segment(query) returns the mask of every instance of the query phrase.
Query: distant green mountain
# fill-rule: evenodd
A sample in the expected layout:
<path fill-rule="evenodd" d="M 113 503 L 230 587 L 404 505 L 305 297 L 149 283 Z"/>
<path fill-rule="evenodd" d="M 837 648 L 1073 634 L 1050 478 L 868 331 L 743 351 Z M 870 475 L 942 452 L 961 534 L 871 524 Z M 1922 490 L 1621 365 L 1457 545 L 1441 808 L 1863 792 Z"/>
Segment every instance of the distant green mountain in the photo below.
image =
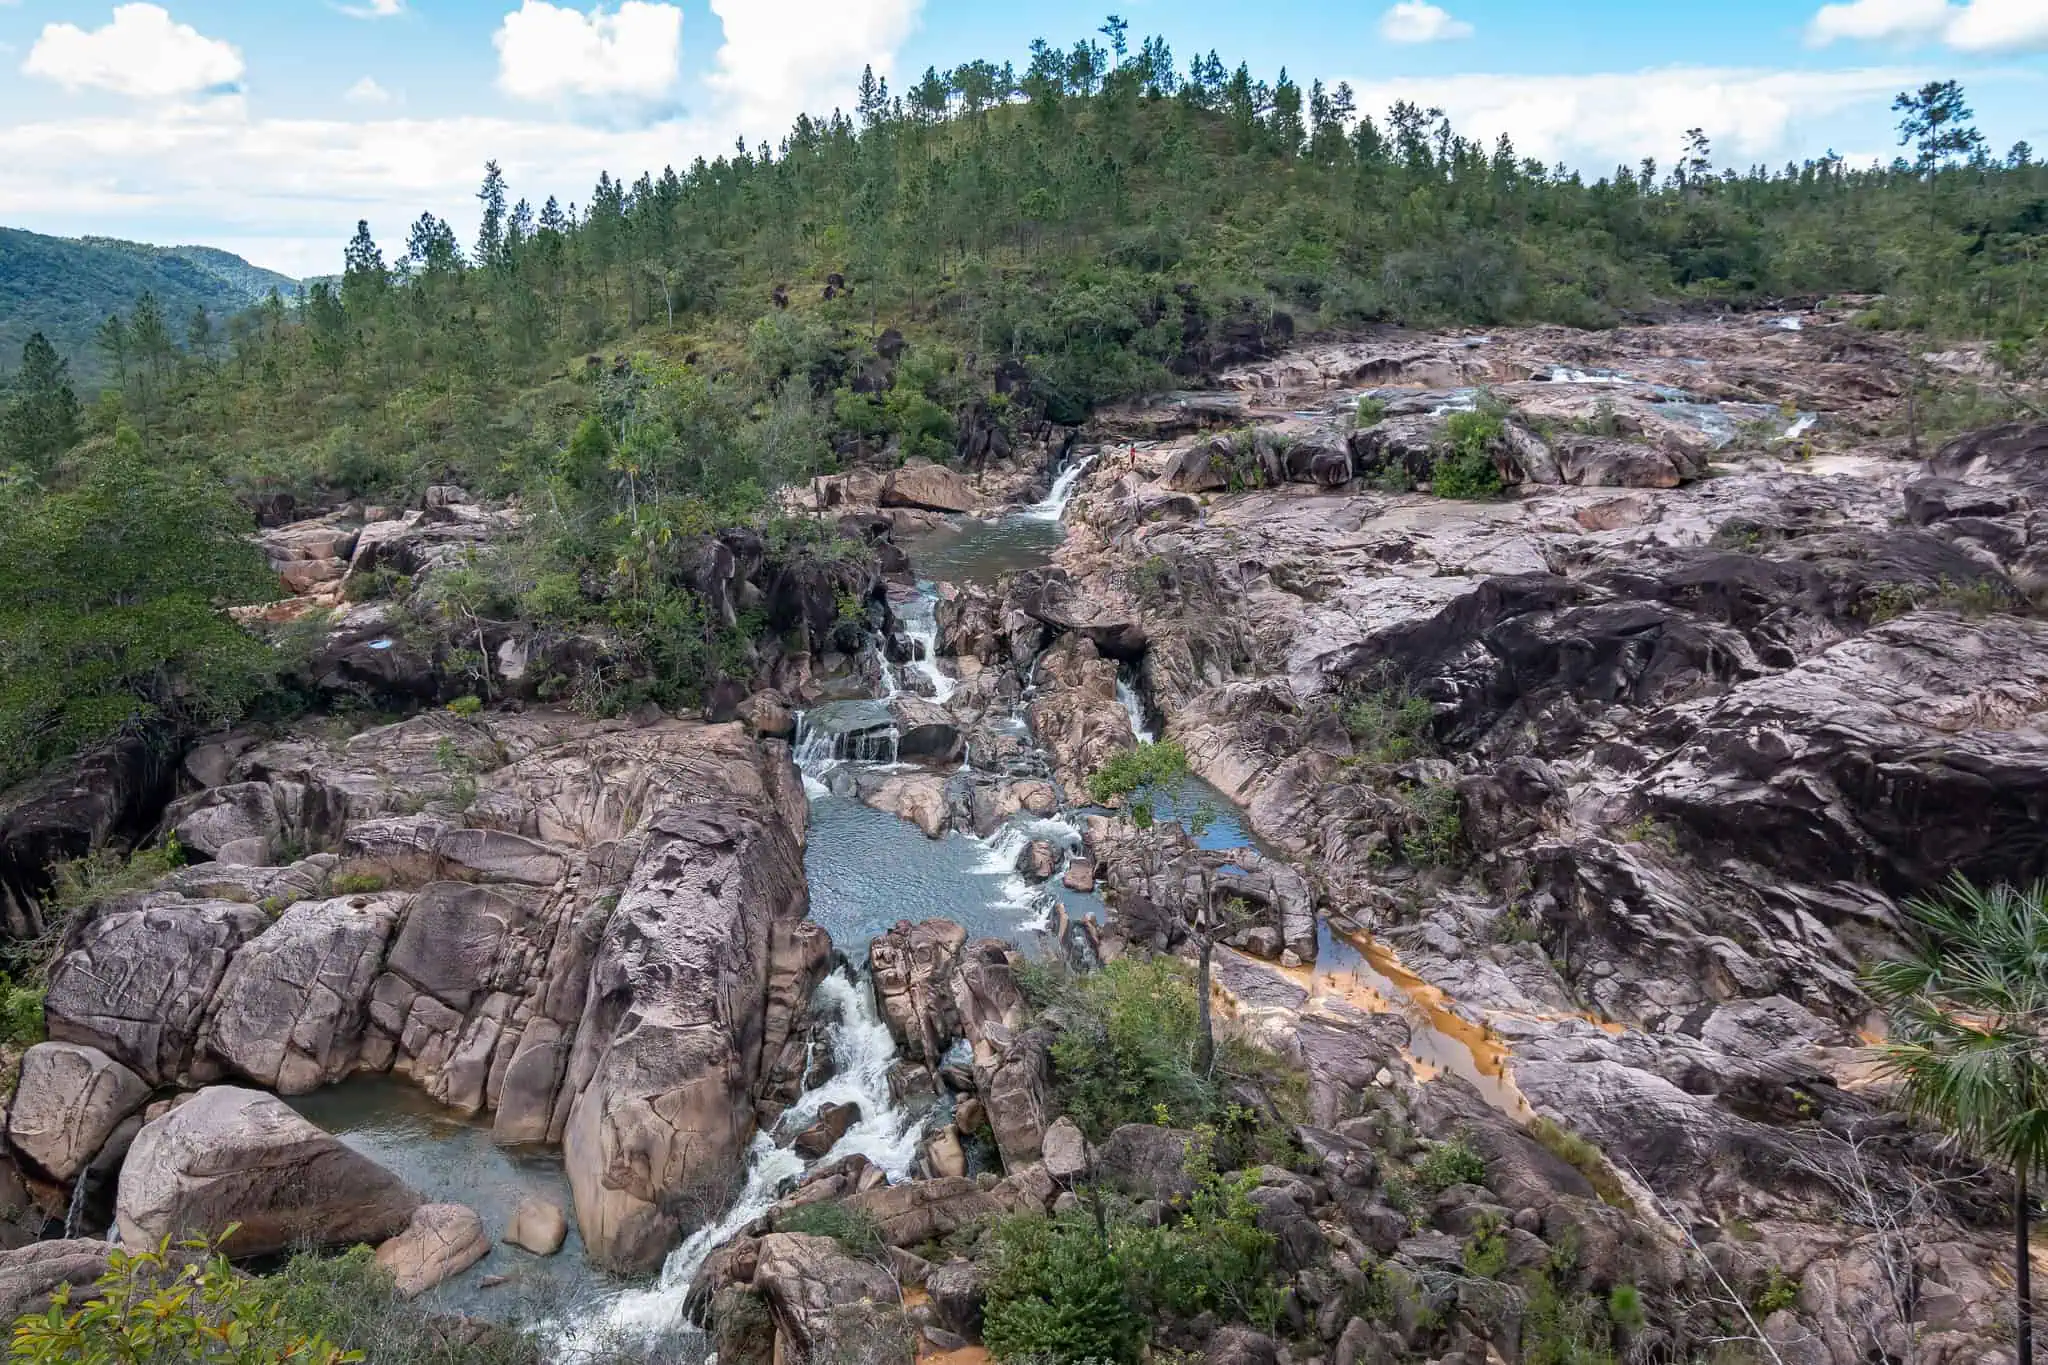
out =
<path fill-rule="evenodd" d="M 204 306 L 217 323 L 260 300 L 274 287 L 289 297 L 299 286 L 295 279 L 254 266 L 232 253 L 201 246 L 162 247 L 99 237 L 66 239 L 0 227 L 0 375 L 12 371 L 28 336 L 41 330 L 69 361 L 81 392 L 89 394 L 105 376 L 106 361 L 93 347 L 93 332 L 111 312 L 129 313 L 141 292 L 153 291 L 180 340 L 194 311 Z"/>

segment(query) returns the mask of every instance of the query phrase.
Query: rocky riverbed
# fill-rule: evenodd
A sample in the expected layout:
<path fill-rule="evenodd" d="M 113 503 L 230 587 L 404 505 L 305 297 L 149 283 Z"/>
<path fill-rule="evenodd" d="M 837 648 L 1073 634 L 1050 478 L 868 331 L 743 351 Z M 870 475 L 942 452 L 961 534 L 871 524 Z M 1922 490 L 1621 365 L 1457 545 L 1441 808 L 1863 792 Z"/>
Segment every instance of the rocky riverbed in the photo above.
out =
<path fill-rule="evenodd" d="M 1518 1360 L 1538 1309 L 1515 1276 L 1587 1303 L 1640 1293 L 1654 1309 L 1610 1324 L 1630 1359 L 1702 1358 L 1715 1343 L 1799 1363 L 2010 1361 L 2002 1188 L 1883 1107 L 1857 968 L 1898 943 L 1900 901 L 1952 873 L 2022 882 L 2041 875 L 2048 628 L 2039 621 L 2048 427 L 1977 432 L 1919 458 L 1894 431 L 1910 369 L 1975 366 L 1814 316 L 1580 332 L 1554 330 L 1324 342 L 1222 375 L 1219 386 L 1115 410 L 983 487 L 935 467 L 819 480 L 800 500 L 876 546 L 872 580 L 842 583 L 734 540 L 706 548 L 701 589 L 726 605 L 771 603 L 790 625 L 757 694 L 714 697 L 707 717 L 594 720 L 538 703 L 521 681 L 605 649 L 494 626 L 476 644 L 501 704 L 471 716 L 429 709 L 393 725 L 223 736 L 168 773 L 92 785 L 3 830 L 9 919 L 35 928 L 25 866 L 171 787 L 160 823 L 197 861 L 76 917 L 50 974 L 47 1042 L 29 1052 L 6 1120 L 17 1204 L 130 1242 L 240 1222 L 239 1252 L 371 1240 L 407 1290 L 492 1314 L 484 1281 L 564 1246 L 592 1269 L 551 1278 L 545 1353 L 571 1358 L 608 1335 L 679 1351 L 889 1360 L 973 1350 L 987 1284 L 974 1229 L 999 1214 L 1078 1210 L 1087 1191 L 1171 1224 L 1191 1191 L 1189 1132 L 1142 1122 L 1086 1137 L 1059 1105 L 1051 1050 L 1062 1026 L 1025 997 L 1026 962 L 1193 957 L 1196 908 L 1233 907 L 1214 954 L 1217 1010 L 1299 1077 L 1298 1110 L 1255 1088 L 1231 1100 L 1287 1128 L 1290 1165 L 1246 1165 L 1245 1192 L 1278 1257 L 1280 1306 L 1264 1332 L 1202 1319 L 1158 1323 L 1158 1342 L 1228 1365 Z M 306 600 L 344 604 L 349 578 L 395 563 L 426 576 L 517 521 L 439 489 L 416 511 L 333 516 L 268 533 L 274 561 Z M 343 607 L 317 656 L 333 688 L 435 699 L 435 652 L 374 607 Z M 1088 774 L 1151 737 L 1181 742 L 1203 780 L 1160 814 L 1221 816 L 1139 830 L 1086 802 Z M 0 1283 L 19 1307 L 105 1263 L 101 1244 L 63 1239 L 0 1255 Z M 432 1160 L 369 1087 L 395 1086 L 511 1155 Z M 1498 497 L 1434 497 L 1446 444 L 1478 429 Z M 848 640 L 825 609 L 844 587 L 873 597 L 878 637 Z M 855 1214 L 881 1250 L 801 1230 L 814 1204 Z M 1415 1194 L 1414 1173 L 1446 1143 L 1479 1166 Z"/>

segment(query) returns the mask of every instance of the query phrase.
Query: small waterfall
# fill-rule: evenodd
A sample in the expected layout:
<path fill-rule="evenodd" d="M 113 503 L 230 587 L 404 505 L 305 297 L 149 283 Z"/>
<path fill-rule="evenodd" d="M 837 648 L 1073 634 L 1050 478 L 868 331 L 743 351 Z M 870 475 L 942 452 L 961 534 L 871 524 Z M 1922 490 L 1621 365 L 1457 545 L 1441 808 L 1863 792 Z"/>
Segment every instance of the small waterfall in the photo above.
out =
<path fill-rule="evenodd" d="M 877 662 L 884 699 L 893 698 L 902 695 L 903 690 L 895 667 L 888 658 L 886 650 L 878 640 L 873 646 Z"/>
<path fill-rule="evenodd" d="M 1032 842 L 1043 839 L 1061 852 L 1061 866 L 1082 848 L 1080 829 L 1064 818 L 1038 818 L 1016 817 L 982 843 L 984 851 L 973 869 L 975 875 L 999 879 L 997 896 L 989 903 L 1017 911 L 1022 917 L 1017 928 L 1027 932 L 1043 932 L 1051 927 L 1059 899 L 1049 883 L 1036 885 L 1017 871 L 1018 860 Z"/>
<path fill-rule="evenodd" d="M 814 995 L 812 1008 L 835 1019 L 830 1041 L 838 1067 L 832 1078 L 804 1093 L 783 1117 L 782 1128 L 793 1133 L 809 1126 L 827 1105 L 855 1103 L 862 1117 L 817 1164 L 824 1166 L 858 1152 L 883 1170 L 893 1183 L 908 1177 L 923 1139 L 923 1120 L 893 1104 L 888 1079 L 898 1051 L 867 984 L 843 970 L 824 978 Z M 585 1321 L 559 1324 L 555 1342 L 559 1358 L 571 1359 L 614 1341 L 646 1341 L 686 1328 L 684 1306 L 690 1285 L 711 1253 L 773 1207 L 808 1166 L 791 1148 L 777 1146 L 770 1134 L 760 1133 L 750 1148 L 744 1185 L 733 1205 L 720 1219 L 697 1230 L 667 1257 L 658 1282 L 652 1287 L 624 1292 L 608 1303 L 594 1307 Z"/>
<path fill-rule="evenodd" d="M 1132 681 L 1120 672 L 1116 687 L 1117 696 L 1129 716 L 1132 734 L 1140 743 L 1151 744 L 1156 742 L 1156 734 L 1147 723 L 1142 699 Z"/>
<path fill-rule="evenodd" d="M 806 712 L 798 712 L 796 718 L 796 741 L 792 754 L 793 760 L 801 775 L 807 796 L 815 800 L 829 793 L 825 779 L 838 764 L 837 737 L 807 724 Z"/>
<path fill-rule="evenodd" d="M 929 681 L 933 700 L 944 704 L 958 688 L 957 681 L 946 675 L 938 664 L 938 631 L 936 621 L 937 594 L 928 584 L 920 583 L 915 597 L 904 605 L 899 615 L 905 638 L 918 646 L 917 655 L 909 666 Z"/>
<path fill-rule="evenodd" d="M 1813 413 L 1800 413 L 1784 433 L 1782 440 L 1797 440 L 1818 423 L 1818 415 Z"/>
<path fill-rule="evenodd" d="M 1060 520 L 1081 477 L 1101 453 L 1097 451 L 1074 461 L 1058 473 L 1046 498 L 1025 511 L 1024 516 L 1037 520 L 1055 522 Z"/>
<path fill-rule="evenodd" d="M 70 1196 L 63 1228 L 63 1238 L 70 1239 L 77 1236 L 86 1200 L 88 1179 L 91 1173 L 88 1169 L 79 1173 Z"/>

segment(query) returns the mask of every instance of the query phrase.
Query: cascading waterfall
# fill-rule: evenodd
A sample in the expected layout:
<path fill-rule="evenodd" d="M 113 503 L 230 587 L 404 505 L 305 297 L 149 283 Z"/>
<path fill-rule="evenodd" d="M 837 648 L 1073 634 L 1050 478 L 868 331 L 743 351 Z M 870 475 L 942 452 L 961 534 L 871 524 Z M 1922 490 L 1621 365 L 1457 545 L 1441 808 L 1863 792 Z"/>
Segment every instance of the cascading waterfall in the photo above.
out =
<path fill-rule="evenodd" d="M 938 664 L 938 633 L 936 619 L 936 591 L 930 584 L 920 583 L 915 597 L 905 604 L 899 615 L 905 638 L 919 647 L 910 667 L 929 682 L 933 699 L 942 703 L 948 700 L 958 688 L 957 681 L 946 675 Z"/>
<path fill-rule="evenodd" d="M 861 1119 L 815 1164 L 823 1166 L 855 1154 L 863 1155 L 896 1182 L 909 1176 L 924 1134 L 924 1120 L 894 1104 L 887 1079 L 898 1050 L 867 983 L 843 970 L 824 978 L 813 997 L 812 1009 L 832 1017 L 831 1044 L 837 1066 L 833 1077 L 806 1091 L 784 1115 L 779 1128 L 792 1135 L 811 1125 L 828 1105 L 852 1103 L 860 1107 Z M 713 1252 L 774 1206 L 809 1166 L 792 1148 L 779 1146 L 763 1132 L 754 1139 L 741 1192 L 723 1217 L 699 1229 L 667 1257 L 656 1285 L 623 1293 L 590 1313 L 588 1321 L 561 1324 L 554 1341 L 559 1358 L 574 1360 L 616 1342 L 651 1341 L 689 1328 L 684 1315 L 685 1298 L 696 1275 Z"/>
<path fill-rule="evenodd" d="M 1044 840 L 1060 851 L 1062 864 L 1080 850 L 1083 841 L 1078 827 L 1062 817 L 1014 819 L 982 843 L 985 851 L 973 869 L 976 875 L 1000 879 L 997 903 L 1030 916 L 1017 926 L 1024 932 L 1043 932 L 1051 927 L 1058 897 L 1046 886 L 1032 883 L 1018 871 L 1018 860 L 1033 841 Z"/>
<path fill-rule="evenodd" d="M 1046 498 L 1028 509 L 1022 515 L 1035 520 L 1056 522 L 1060 520 L 1081 478 L 1099 455 L 1099 450 L 1074 461 L 1058 473 Z"/>
<path fill-rule="evenodd" d="M 1133 682 L 1120 672 L 1116 686 L 1117 697 L 1124 707 L 1130 719 L 1132 734 L 1140 743 L 1149 744 L 1156 742 L 1156 735 L 1146 722 L 1143 702 Z"/>

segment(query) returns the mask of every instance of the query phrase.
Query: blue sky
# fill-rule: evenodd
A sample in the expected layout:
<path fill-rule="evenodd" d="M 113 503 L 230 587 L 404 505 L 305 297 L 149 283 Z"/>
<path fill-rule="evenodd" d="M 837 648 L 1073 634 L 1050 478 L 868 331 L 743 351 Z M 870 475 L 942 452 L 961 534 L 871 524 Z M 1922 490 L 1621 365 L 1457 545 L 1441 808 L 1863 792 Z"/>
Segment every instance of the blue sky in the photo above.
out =
<path fill-rule="evenodd" d="M 500 159 L 518 194 L 582 201 L 600 169 L 626 175 L 779 135 L 796 113 L 849 104 L 852 83 L 868 62 L 902 86 L 924 69 L 982 56 L 1020 59 L 1034 36 L 1066 44 L 1095 30 L 1112 3 L 967 3 L 956 0 L 558 0 L 0 0 L 0 225 L 219 245 L 295 275 L 330 271 L 359 216 L 390 245 L 429 207 L 467 232 L 483 160 Z M 1891 95 L 1912 82 L 1954 76 L 1966 83 L 1985 133 L 2000 150 L 2023 138 L 2048 151 L 2048 0 L 1720 0 L 1712 6 L 1636 0 L 1375 0 L 1342 4 L 1289 0 L 1122 0 L 1133 34 L 1164 34 L 1181 62 L 1210 48 L 1259 72 L 1351 81 L 1369 111 L 1400 97 L 1445 108 L 1464 131 L 1512 135 L 1522 152 L 1596 172 L 1648 155 L 1671 161 L 1686 127 L 1705 127 L 1723 164 L 1779 163 L 1836 151 L 1859 161 L 1893 154 Z"/>

